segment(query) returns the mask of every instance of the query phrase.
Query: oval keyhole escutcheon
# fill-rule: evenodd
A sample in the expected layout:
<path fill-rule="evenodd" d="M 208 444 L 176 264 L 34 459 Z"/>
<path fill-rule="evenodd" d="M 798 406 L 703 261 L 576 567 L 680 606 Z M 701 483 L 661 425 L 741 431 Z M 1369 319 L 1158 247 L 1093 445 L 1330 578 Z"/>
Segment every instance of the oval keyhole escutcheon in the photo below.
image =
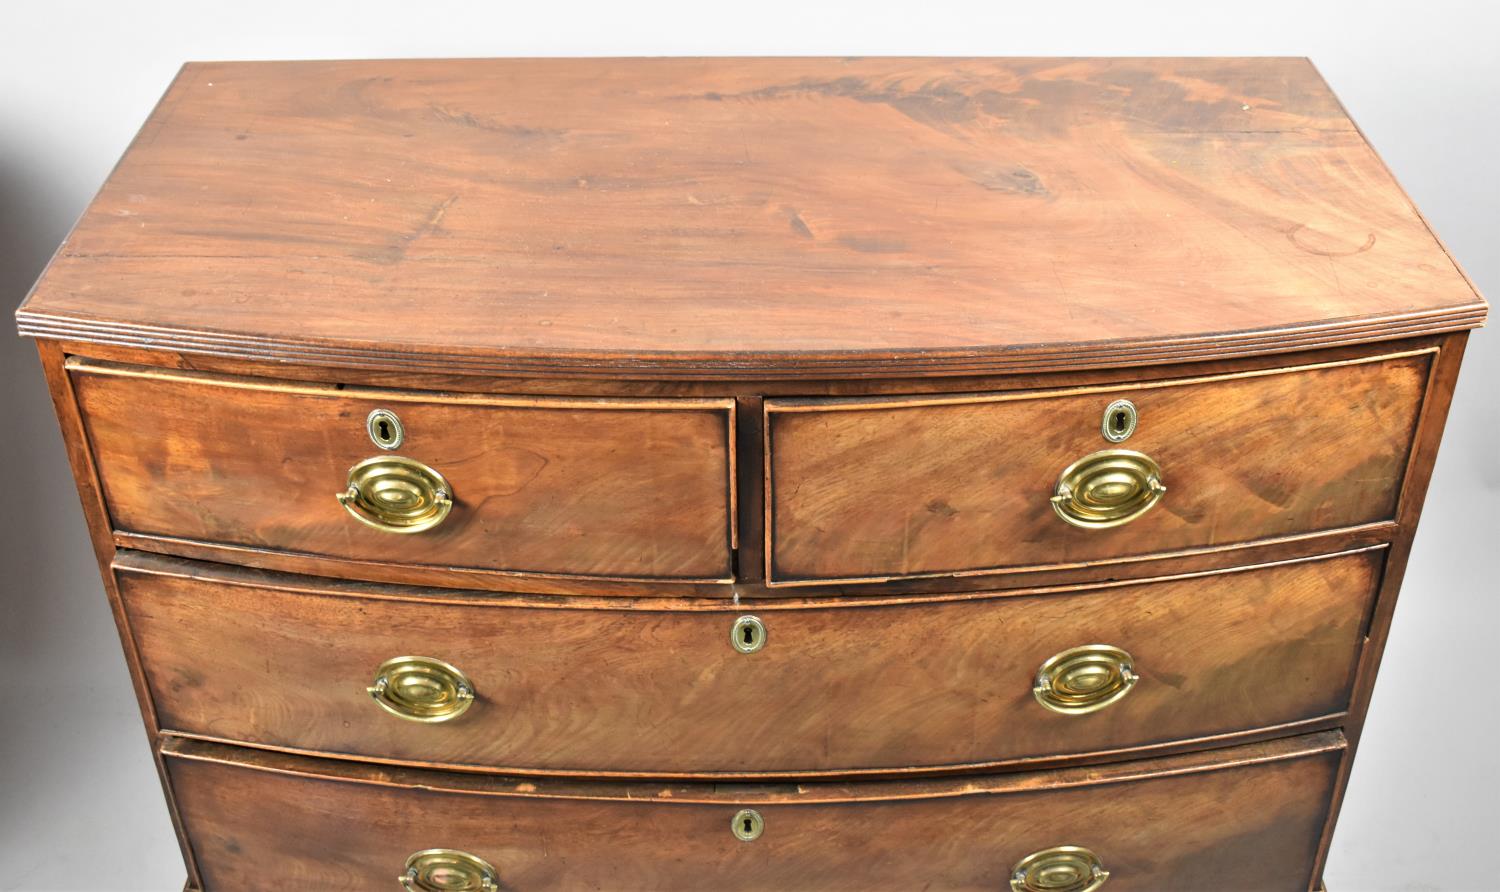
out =
<path fill-rule="evenodd" d="M 751 654 L 759 651 L 766 645 L 768 635 L 765 625 L 757 616 L 747 615 L 736 619 L 732 625 L 730 637 L 732 644 L 736 651 L 745 654 Z"/>
<path fill-rule="evenodd" d="M 1127 440 L 1136 430 L 1138 423 L 1138 412 L 1131 400 L 1119 399 L 1110 403 L 1106 408 L 1102 420 L 1101 431 L 1104 438 L 1111 443 L 1118 443 Z"/>
<path fill-rule="evenodd" d="M 385 409 L 375 409 L 367 417 L 367 431 L 373 443 L 378 447 L 387 451 L 397 449 L 404 441 L 404 426 L 393 411 Z"/>
<path fill-rule="evenodd" d="M 732 830 L 735 837 L 744 842 L 754 841 L 762 835 L 764 827 L 764 821 L 759 812 L 753 809 L 743 809 L 734 815 L 732 823 Z"/>

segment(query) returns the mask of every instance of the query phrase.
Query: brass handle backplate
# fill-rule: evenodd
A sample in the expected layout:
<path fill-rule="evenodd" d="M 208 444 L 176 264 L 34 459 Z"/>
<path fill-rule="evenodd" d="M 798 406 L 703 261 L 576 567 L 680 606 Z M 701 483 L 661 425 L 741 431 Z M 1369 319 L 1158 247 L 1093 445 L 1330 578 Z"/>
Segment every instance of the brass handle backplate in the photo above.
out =
<path fill-rule="evenodd" d="M 402 887 L 410 892 L 497 892 L 499 885 L 498 873 L 490 864 L 475 855 L 453 849 L 430 849 L 412 854 L 406 861 L 405 870 L 398 878 Z"/>
<path fill-rule="evenodd" d="M 346 490 L 337 494 L 338 501 L 355 518 L 374 528 L 393 533 L 415 533 L 434 528 L 447 517 L 453 505 L 451 490 L 445 478 L 434 469 L 418 461 L 400 456 L 374 456 L 349 468 Z"/>
<path fill-rule="evenodd" d="M 1123 698 L 1134 687 L 1138 680 L 1131 655 L 1122 649 L 1108 645 L 1096 644 L 1073 648 L 1054 655 L 1040 666 L 1032 689 L 1036 700 L 1047 709 L 1064 715 L 1081 715 L 1097 711 Z"/>
<path fill-rule="evenodd" d="M 1116 449 L 1096 452 L 1068 466 L 1059 476 L 1051 501 L 1054 510 L 1065 522 L 1081 528 L 1100 529 L 1121 525 L 1141 516 L 1158 502 L 1166 491 L 1160 466 L 1148 456 L 1131 450 Z"/>
<path fill-rule="evenodd" d="M 1109 877 L 1098 856 L 1087 848 L 1075 846 L 1057 846 L 1028 855 L 1014 866 L 1010 883 L 1012 892 L 1094 892 L 1104 886 Z"/>
<path fill-rule="evenodd" d="M 428 657 L 414 656 L 400 656 L 386 661 L 378 668 L 374 682 L 366 689 L 374 701 L 392 715 L 415 722 L 436 723 L 452 720 L 466 712 L 475 700 L 474 687 L 464 673 L 448 663 Z"/>

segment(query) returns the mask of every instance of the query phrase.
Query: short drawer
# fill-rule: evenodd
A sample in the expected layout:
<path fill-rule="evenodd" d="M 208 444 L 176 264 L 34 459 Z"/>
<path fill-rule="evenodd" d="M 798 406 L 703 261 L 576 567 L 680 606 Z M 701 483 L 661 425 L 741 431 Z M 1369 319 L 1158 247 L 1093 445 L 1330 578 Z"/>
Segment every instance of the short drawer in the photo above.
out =
<path fill-rule="evenodd" d="M 481 888 L 485 878 L 502 890 L 799 890 L 901 890 L 1077 892 L 1107 873 L 1108 892 L 1307 891 L 1344 744 L 1338 731 L 1237 748 L 1093 768 L 925 782 L 875 782 L 768 787 L 528 781 L 407 769 L 389 769 L 263 753 L 194 741 L 168 740 L 162 748 L 185 829 L 211 892 L 298 888 L 360 892 L 397 887 L 403 875 L 415 892 Z"/>
<path fill-rule="evenodd" d="M 730 577 L 733 539 L 733 400 L 536 399 L 338 387 L 149 369 L 72 359 L 69 368 L 114 529 L 122 533 L 365 562 L 362 578 L 382 578 L 377 568 L 391 564 L 528 574 L 626 579 L 714 581 Z"/>
<path fill-rule="evenodd" d="M 720 602 L 500 599 L 429 590 L 341 583 L 126 553 L 115 564 L 124 606 L 161 728 L 178 733 L 293 750 L 416 764 L 535 773 L 671 776 L 837 776 L 1007 764 L 1069 756 L 1113 757 L 1121 751 L 1190 741 L 1224 743 L 1223 736 L 1336 719 L 1347 704 L 1383 549 L 1326 558 L 1126 585 L 901 601 L 769 601 L 739 608 Z"/>
<path fill-rule="evenodd" d="M 1075 566 L 1230 546 L 1393 521 L 1434 354 L 1421 350 L 1304 367 L 1111 387 L 913 399 L 778 399 L 766 401 L 767 578 L 772 585 L 863 581 Z"/>

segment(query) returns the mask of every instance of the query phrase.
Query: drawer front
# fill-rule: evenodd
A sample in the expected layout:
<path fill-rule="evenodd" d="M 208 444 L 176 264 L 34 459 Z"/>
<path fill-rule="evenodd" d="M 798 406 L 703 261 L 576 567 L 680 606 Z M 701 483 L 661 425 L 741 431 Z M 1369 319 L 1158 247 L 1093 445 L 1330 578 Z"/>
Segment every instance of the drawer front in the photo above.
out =
<path fill-rule="evenodd" d="M 533 400 L 304 385 L 151 370 L 73 360 L 70 371 L 115 530 L 122 532 L 308 554 L 360 561 L 559 575 L 634 579 L 721 580 L 730 576 L 732 539 L 732 400 Z M 430 529 L 394 534 L 384 494 L 418 492 L 416 503 L 437 505 L 429 496 L 439 487 L 419 467 L 437 472 L 452 495 L 452 508 Z M 394 412 L 402 440 L 392 451 L 376 446 L 366 421 L 377 408 Z M 368 459 L 385 459 L 360 476 L 353 482 L 350 469 Z M 339 499 L 353 483 L 358 494 L 347 509 Z M 417 466 L 390 465 L 392 455 L 415 461 Z"/>
<path fill-rule="evenodd" d="M 1161 581 L 1030 595 L 976 596 L 897 603 L 769 602 L 737 610 L 727 605 L 621 607 L 619 600 L 531 604 L 224 569 L 147 555 L 125 556 L 116 566 L 123 602 L 162 728 L 175 732 L 298 750 L 427 764 L 536 772 L 693 776 L 838 774 L 997 763 L 1118 750 L 1249 731 L 1333 716 L 1345 710 L 1383 549 L 1327 558 Z M 750 614 L 764 629 L 761 649 L 743 654 L 745 629 L 735 621 Z M 1039 696 L 1037 679 L 1052 657 L 1102 643 L 1126 653 L 1090 651 L 1054 662 Z M 390 700 L 395 691 L 427 684 L 438 675 L 430 700 Z M 433 662 L 380 668 L 403 655 Z M 452 698 L 465 685 L 475 697 L 460 704 Z M 446 712 L 430 722 L 427 705 Z"/>
<path fill-rule="evenodd" d="M 1123 387 L 914 400 L 767 400 L 767 577 L 772 584 L 856 581 L 1079 565 L 1300 535 L 1393 520 L 1434 353 L 1426 351 L 1318 366 Z M 1134 404 L 1135 432 L 1114 443 L 1104 436 L 1105 409 L 1122 398 Z M 1066 475 L 1071 488 L 1058 506 L 1077 517 L 1077 501 L 1091 491 L 1106 510 L 1084 514 L 1086 526 L 1073 526 L 1052 501 Z M 1150 459 L 1129 458 L 1129 467 L 1080 460 L 1121 449 Z M 1166 486 L 1158 501 L 1148 481 L 1154 476 Z"/>
<path fill-rule="evenodd" d="M 407 769 L 386 770 L 179 741 L 165 743 L 168 767 L 183 821 L 210 892 L 299 888 L 335 890 L 395 889 L 411 855 L 439 848 L 474 857 L 464 869 L 491 872 L 500 890 L 859 890 L 1004 890 L 1024 858 L 1062 846 L 1082 847 L 1107 875 L 1108 892 L 1188 890 L 1306 892 L 1343 745 L 1337 732 L 1209 753 L 1095 768 L 924 783 L 813 784 L 792 788 L 530 783 Z M 480 887 L 413 883 L 416 890 Z M 753 838 L 744 842 L 735 833 L 748 818 Z"/>

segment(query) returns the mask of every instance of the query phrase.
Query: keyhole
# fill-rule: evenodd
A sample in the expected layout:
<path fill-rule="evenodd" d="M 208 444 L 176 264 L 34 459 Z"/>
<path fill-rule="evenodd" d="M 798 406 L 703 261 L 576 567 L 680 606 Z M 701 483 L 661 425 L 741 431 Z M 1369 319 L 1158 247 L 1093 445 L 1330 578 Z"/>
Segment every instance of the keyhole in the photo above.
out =
<path fill-rule="evenodd" d="M 748 842 L 755 840 L 762 834 L 764 827 L 764 822 L 760 814 L 752 809 L 743 809 L 734 816 L 731 825 L 733 835 L 742 841 Z"/>
<path fill-rule="evenodd" d="M 767 638 L 767 632 L 763 622 L 756 616 L 742 616 L 734 621 L 731 630 L 731 643 L 738 652 L 745 654 L 755 653 L 765 646 Z"/>
<path fill-rule="evenodd" d="M 1101 425 L 1101 433 L 1108 442 L 1122 442 L 1132 436 L 1138 424 L 1138 415 L 1135 405 L 1127 399 L 1112 401 L 1106 408 Z"/>
<path fill-rule="evenodd" d="M 376 409 L 367 416 L 367 432 L 371 440 L 379 447 L 386 450 L 393 450 L 400 446 L 404 439 L 404 428 L 398 417 L 390 410 Z"/>

